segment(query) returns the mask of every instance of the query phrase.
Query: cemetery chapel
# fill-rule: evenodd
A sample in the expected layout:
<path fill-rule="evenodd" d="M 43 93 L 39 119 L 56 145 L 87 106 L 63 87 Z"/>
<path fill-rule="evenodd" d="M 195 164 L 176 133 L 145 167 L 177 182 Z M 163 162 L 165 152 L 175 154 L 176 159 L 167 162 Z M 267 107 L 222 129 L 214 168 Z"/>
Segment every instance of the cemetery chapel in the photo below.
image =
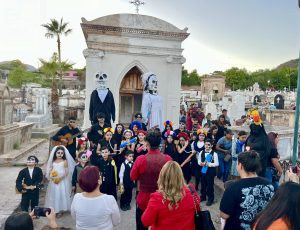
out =
<path fill-rule="evenodd" d="M 108 77 L 107 84 L 114 97 L 116 110 L 116 117 L 115 122 L 126 124 L 130 123 L 135 113 L 141 111 L 141 107 L 143 92 L 143 86 L 141 76 L 143 73 L 152 72 L 158 77 L 158 93 L 163 99 L 164 120 L 168 119 L 174 122 L 174 126 L 178 125 L 180 104 L 181 75 L 182 65 L 186 60 L 182 55 L 182 43 L 189 35 L 186 28 L 182 30 L 166 21 L 150 16 L 135 14 L 115 14 L 102 17 L 89 21 L 82 17 L 81 26 L 86 40 L 87 48 L 82 52 L 86 59 L 86 92 L 84 122 L 84 127 L 90 127 L 89 113 L 90 97 L 95 87 L 94 77 L 97 72 L 101 72 L 106 73 Z"/>

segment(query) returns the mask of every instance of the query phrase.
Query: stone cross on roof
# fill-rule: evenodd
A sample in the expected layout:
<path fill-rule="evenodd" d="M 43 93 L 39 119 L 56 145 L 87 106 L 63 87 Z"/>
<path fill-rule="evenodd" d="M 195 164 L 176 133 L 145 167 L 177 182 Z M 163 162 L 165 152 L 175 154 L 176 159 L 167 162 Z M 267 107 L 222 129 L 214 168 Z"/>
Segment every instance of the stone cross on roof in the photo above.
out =
<path fill-rule="evenodd" d="M 128 2 L 134 5 L 135 5 L 136 9 L 136 14 L 139 14 L 139 7 L 140 5 L 144 5 L 146 3 L 140 0 L 133 0 Z"/>

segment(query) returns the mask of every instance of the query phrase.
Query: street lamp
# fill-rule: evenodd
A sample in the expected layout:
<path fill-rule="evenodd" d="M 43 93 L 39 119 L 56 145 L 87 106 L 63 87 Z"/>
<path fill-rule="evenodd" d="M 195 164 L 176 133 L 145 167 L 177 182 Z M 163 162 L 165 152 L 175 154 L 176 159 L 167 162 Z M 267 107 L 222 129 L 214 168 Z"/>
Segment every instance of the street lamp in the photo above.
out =
<path fill-rule="evenodd" d="M 270 89 L 269 84 L 270 84 L 270 80 L 267 81 L 268 85 L 268 89 Z"/>

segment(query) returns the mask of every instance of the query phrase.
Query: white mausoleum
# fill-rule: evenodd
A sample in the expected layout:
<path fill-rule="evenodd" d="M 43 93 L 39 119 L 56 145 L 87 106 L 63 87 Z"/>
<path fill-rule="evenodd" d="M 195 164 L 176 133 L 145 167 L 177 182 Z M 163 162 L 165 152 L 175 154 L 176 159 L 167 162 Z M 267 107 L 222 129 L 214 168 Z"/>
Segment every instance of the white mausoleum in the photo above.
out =
<path fill-rule="evenodd" d="M 114 96 L 116 108 L 116 122 L 126 123 L 130 123 L 135 113 L 140 112 L 142 99 L 143 88 L 140 76 L 144 73 L 148 72 L 152 72 L 156 74 L 158 78 L 158 94 L 163 97 L 164 103 L 164 120 L 168 119 L 174 122 L 175 127 L 178 124 L 180 104 L 181 73 L 182 65 L 186 60 L 182 55 L 182 49 L 181 44 L 188 36 L 187 29 L 182 30 L 167 22 L 157 18 L 149 16 L 136 14 L 116 14 L 102 17 L 89 21 L 83 18 L 81 25 L 86 41 L 88 48 L 83 51 L 86 61 L 86 93 L 85 106 L 84 127 L 90 126 L 89 115 L 89 110 L 90 96 L 95 87 L 94 76 L 97 71 L 102 71 L 108 75 L 108 86 Z"/>

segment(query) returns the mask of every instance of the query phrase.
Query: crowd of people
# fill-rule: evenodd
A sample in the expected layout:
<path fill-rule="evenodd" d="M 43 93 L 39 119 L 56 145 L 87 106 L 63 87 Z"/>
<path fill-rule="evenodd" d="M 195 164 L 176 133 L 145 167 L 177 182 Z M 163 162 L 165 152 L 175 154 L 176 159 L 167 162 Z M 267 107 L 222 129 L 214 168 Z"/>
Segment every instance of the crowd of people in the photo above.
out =
<path fill-rule="evenodd" d="M 76 229 L 111 229 L 121 222 L 119 208 L 123 211 L 130 210 L 134 187 L 136 200 L 136 229 L 195 229 L 194 218 L 195 207 L 191 189 L 195 191 L 196 199 L 210 206 L 215 202 L 214 191 L 215 176 L 222 180 L 226 188 L 220 204 L 220 215 L 224 229 L 276 229 L 268 227 L 278 222 L 287 229 L 296 229 L 296 221 L 300 222 L 300 203 L 299 185 L 292 182 L 279 186 L 279 179 L 283 171 L 279 163 L 279 154 L 277 150 L 278 134 L 272 132 L 267 134 L 257 111 L 251 111 L 248 117 L 251 121 L 249 134 L 241 130 L 235 138 L 230 128 L 231 124 L 225 109 L 217 120 L 212 120 L 210 112 L 206 116 L 200 106 L 192 105 L 188 112 L 181 111 L 178 129 L 174 129 L 172 121 L 164 121 L 164 131 L 156 127 L 149 128 L 143 122 L 142 113 L 137 113 L 128 128 L 119 123 L 113 129 L 105 119 L 105 115 L 101 113 L 97 114 L 97 122 L 84 134 L 78 129 L 75 117 L 70 117 L 67 125 L 59 130 L 52 139 L 61 143 L 53 148 L 47 161 L 46 176 L 49 182 L 47 188 L 45 206 L 54 208 L 50 211 L 58 218 L 69 210 L 76 223 Z M 31 210 L 38 205 L 39 189 L 43 177 L 35 156 L 29 156 L 26 167 L 19 173 L 16 183 L 16 188 L 22 195 L 21 210 L 27 212 L 31 203 Z M 288 190 L 293 195 L 284 197 Z M 298 177 L 294 172 L 290 171 L 291 176 Z M 121 193 L 118 207 L 118 193 Z M 279 208 L 279 202 L 285 204 Z M 4 229 L 17 229 L 8 227 Z"/>

